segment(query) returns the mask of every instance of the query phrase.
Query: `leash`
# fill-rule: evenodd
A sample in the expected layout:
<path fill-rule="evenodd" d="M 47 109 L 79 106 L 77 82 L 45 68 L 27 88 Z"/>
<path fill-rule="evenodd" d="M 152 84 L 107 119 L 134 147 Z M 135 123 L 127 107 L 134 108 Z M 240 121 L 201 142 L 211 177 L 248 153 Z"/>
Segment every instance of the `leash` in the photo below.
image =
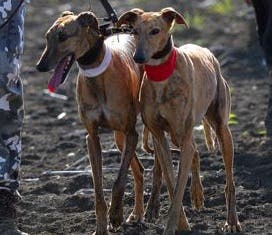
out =
<path fill-rule="evenodd" d="M 7 19 L 7 20 L 3 22 L 0 26 L 0 30 L 5 27 L 5 26 L 14 16 L 18 11 L 21 6 L 24 2 L 26 0 L 21 0 L 17 6 Z"/>
<path fill-rule="evenodd" d="M 127 26 L 120 27 L 116 27 L 116 22 L 117 24 L 118 18 L 116 12 L 109 2 L 108 0 L 99 0 L 106 12 L 108 16 L 109 17 L 105 17 L 102 19 L 106 22 L 100 25 L 99 24 L 99 29 L 102 35 L 106 37 L 112 35 L 120 33 L 131 33 L 131 28 Z M 91 5 L 91 0 L 89 0 L 90 2 Z M 112 24 L 113 26 L 110 25 Z"/>
<path fill-rule="evenodd" d="M 110 21 L 114 24 L 116 24 L 116 23 L 118 20 L 117 14 L 116 13 L 112 6 L 110 4 L 107 0 L 100 0 L 100 1 L 108 15 L 108 18 L 104 18 L 105 21 Z"/>

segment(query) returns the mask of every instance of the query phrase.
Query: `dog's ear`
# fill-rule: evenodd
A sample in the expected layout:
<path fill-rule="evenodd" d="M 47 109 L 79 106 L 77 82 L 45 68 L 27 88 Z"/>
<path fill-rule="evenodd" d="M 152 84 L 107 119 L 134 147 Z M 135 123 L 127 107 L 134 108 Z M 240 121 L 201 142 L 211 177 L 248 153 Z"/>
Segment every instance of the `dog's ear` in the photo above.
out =
<path fill-rule="evenodd" d="M 184 17 L 174 9 L 172 7 L 168 7 L 166 8 L 165 8 L 161 10 L 163 19 L 170 24 L 172 24 L 174 20 L 178 24 L 184 24 L 187 28 L 188 26 L 187 22 L 186 22 Z"/>
<path fill-rule="evenodd" d="M 62 11 L 61 17 L 64 17 L 70 15 L 74 15 L 74 13 L 70 11 L 64 11 L 63 13 Z"/>
<path fill-rule="evenodd" d="M 98 29 L 98 22 L 95 15 L 91 12 L 89 11 L 87 12 L 83 12 L 78 15 L 77 19 L 79 23 L 82 27 L 88 27 L 90 26 L 91 28 Z"/>
<path fill-rule="evenodd" d="M 143 14 L 144 12 L 143 10 L 138 8 L 135 8 L 131 10 L 122 14 L 119 18 L 117 24 L 118 27 L 124 24 L 130 25 L 134 23 L 137 19 L 139 15 Z"/>

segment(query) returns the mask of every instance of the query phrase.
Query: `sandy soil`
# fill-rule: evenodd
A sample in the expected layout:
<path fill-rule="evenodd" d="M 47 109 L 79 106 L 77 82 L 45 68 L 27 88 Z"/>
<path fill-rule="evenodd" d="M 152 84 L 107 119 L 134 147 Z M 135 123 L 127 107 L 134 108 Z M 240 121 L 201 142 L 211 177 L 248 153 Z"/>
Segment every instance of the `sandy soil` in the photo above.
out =
<path fill-rule="evenodd" d="M 52 0 L 48 1 L 36 0 L 29 4 L 26 20 L 26 29 L 25 52 L 23 58 L 22 76 L 24 81 L 26 115 L 23 134 L 23 154 L 20 191 L 23 197 L 18 208 L 19 228 L 31 234 L 91 234 L 95 229 L 94 197 L 92 180 L 89 173 L 63 174 L 50 174 L 50 171 L 67 170 L 89 170 L 85 140 L 86 133 L 78 118 L 74 87 L 77 68 L 73 67 L 70 77 L 73 89 L 67 89 L 68 101 L 49 96 L 44 92 L 50 73 L 42 74 L 35 71 L 35 65 L 45 44 L 44 33 L 63 9 L 78 12 L 89 9 L 88 1 L 84 1 L 79 6 L 77 1 Z M 172 1 L 162 7 L 171 5 L 184 12 L 187 18 L 192 14 L 199 14 L 206 20 L 199 26 L 193 26 L 185 31 L 176 26 L 175 40 L 179 45 L 189 42 L 206 46 L 214 52 L 221 62 L 223 73 L 231 86 L 233 119 L 231 127 L 234 138 L 235 152 L 234 174 L 236 183 L 238 215 L 243 227 L 243 234 L 272 234 L 272 162 L 271 158 L 272 148 L 271 141 L 264 136 L 264 119 L 268 96 L 268 85 L 265 68 L 262 64 L 262 55 L 256 36 L 253 11 L 240 1 L 236 1 L 231 12 L 227 14 L 216 14 L 202 4 L 213 1 Z M 205 208 L 199 212 L 191 209 L 188 187 L 185 194 L 184 205 L 192 230 L 191 234 L 221 234 L 220 228 L 225 222 L 226 212 L 224 194 L 225 173 L 220 153 L 208 153 L 204 145 L 202 132 L 196 130 L 196 137 L 201 156 L 201 172 L 205 193 Z M 124 225 L 122 234 L 139 234 L 154 235 L 161 234 L 166 221 L 169 202 L 165 185 L 161 195 L 161 215 L 157 223 L 141 225 Z M 153 158 L 142 151 L 139 143 L 137 151 L 146 169 L 145 176 L 145 202 L 147 202 L 151 189 Z M 147 9 L 159 9 L 163 6 L 154 1 L 146 5 L 142 0 L 138 5 L 132 1 L 112 1 L 118 14 L 135 6 Z M 133 204 L 133 188 L 131 175 L 129 175 L 124 201 L 126 217 L 131 212 Z M 106 168 L 118 168 L 120 161 L 120 153 L 104 153 L 103 161 Z M 106 198 L 110 199 L 110 190 L 116 175 L 116 170 L 106 170 L 103 175 Z M 101 130 L 102 145 L 105 151 L 115 148 L 112 133 L 107 130 Z M 93 5 L 97 16 L 106 16 L 99 5 Z M 142 126 L 140 118 L 136 128 L 141 132 Z"/>

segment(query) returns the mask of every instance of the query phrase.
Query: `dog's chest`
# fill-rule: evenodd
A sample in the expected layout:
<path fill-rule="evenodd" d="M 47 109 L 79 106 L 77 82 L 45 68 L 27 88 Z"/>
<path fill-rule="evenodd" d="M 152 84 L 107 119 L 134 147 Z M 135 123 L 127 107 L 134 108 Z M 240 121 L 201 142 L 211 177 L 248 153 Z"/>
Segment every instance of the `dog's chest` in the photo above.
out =
<path fill-rule="evenodd" d="M 154 90 L 153 88 L 154 96 L 154 102 L 158 105 L 162 105 L 166 102 L 167 98 L 167 95 L 165 90 L 166 90 L 165 86 L 161 85 L 157 85 L 157 87 L 156 85 Z"/>
<path fill-rule="evenodd" d="M 150 84 L 151 87 L 147 86 L 145 91 L 149 93 L 147 97 L 145 98 L 145 102 L 144 106 L 146 105 L 152 109 L 153 111 L 149 113 L 154 117 L 151 119 L 154 119 L 165 124 L 169 121 L 169 117 L 173 116 L 172 112 L 176 112 L 182 108 L 183 101 L 185 100 L 184 96 L 186 96 L 186 92 L 184 92 L 181 85 L 174 82 L 165 81 L 167 82 L 162 82 L 154 83 Z"/>
<path fill-rule="evenodd" d="M 85 121 L 95 123 L 102 127 L 109 128 L 113 128 L 112 125 L 114 125 L 114 127 L 121 125 L 120 120 L 120 114 L 117 113 L 105 104 L 97 103 L 89 104 L 91 103 L 84 103 L 80 105 L 81 115 Z"/>
<path fill-rule="evenodd" d="M 108 122 L 110 122 L 113 118 L 114 120 L 114 113 L 107 104 L 107 98 L 108 100 L 105 90 L 104 85 L 102 81 L 99 82 L 95 81 L 88 81 L 85 85 L 83 89 L 77 92 L 80 92 L 79 105 L 80 110 L 83 120 L 90 122 L 94 122 L 102 126 L 108 127 Z"/>

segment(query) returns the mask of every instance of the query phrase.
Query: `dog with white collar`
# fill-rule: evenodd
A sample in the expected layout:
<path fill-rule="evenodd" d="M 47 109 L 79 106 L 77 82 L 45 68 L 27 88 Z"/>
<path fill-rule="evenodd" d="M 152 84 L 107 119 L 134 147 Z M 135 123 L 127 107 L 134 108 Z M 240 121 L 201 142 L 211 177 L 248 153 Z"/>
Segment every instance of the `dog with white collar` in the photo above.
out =
<path fill-rule="evenodd" d="M 135 187 L 135 206 L 128 220 L 143 221 L 144 206 L 143 195 L 143 175 L 144 169 L 137 157 L 135 151 L 138 139 L 138 135 L 135 129 L 137 115 L 139 112 L 139 104 L 138 97 L 142 74 L 138 66 L 133 59 L 133 53 L 135 49 L 134 40 L 132 36 L 126 35 L 111 36 L 106 39 L 100 33 L 96 16 L 91 12 L 86 12 L 76 15 L 71 12 L 64 12 L 62 16 L 55 21 L 46 34 L 47 44 L 45 49 L 37 65 L 37 69 L 42 72 L 45 72 L 55 68 L 53 75 L 48 84 L 48 89 L 53 91 L 65 80 L 70 69 L 73 63 L 76 62 L 79 69 L 77 81 L 77 96 L 78 108 L 81 119 L 88 133 L 87 138 L 87 143 L 89 156 L 92 169 L 93 181 L 95 190 L 96 210 L 96 217 L 97 221 L 95 235 L 102 235 L 108 234 L 107 228 L 108 222 L 108 209 L 104 198 L 101 147 L 98 134 L 98 129 L 102 127 L 114 130 L 116 144 L 122 153 L 122 159 L 117 179 L 113 186 L 111 204 L 109 211 L 109 219 L 110 225 L 114 228 L 118 228 L 123 221 L 123 198 L 127 174 L 130 166 L 134 177 Z"/>

